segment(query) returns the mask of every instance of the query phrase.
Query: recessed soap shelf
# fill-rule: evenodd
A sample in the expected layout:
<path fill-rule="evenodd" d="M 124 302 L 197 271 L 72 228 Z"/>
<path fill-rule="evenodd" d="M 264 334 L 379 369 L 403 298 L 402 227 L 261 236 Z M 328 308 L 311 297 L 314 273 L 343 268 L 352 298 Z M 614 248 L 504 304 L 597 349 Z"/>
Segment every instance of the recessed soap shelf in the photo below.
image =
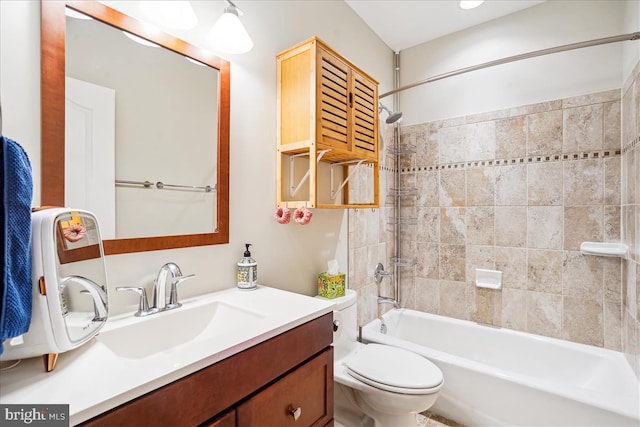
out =
<path fill-rule="evenodd" d="M 601 256 L 614 257 L 626 257 L 628 249 L 627 245 L 622 243 L 612 242 L 583 242 L 580 246 L 580 250 L 582 254 L 587 255 Z"/>

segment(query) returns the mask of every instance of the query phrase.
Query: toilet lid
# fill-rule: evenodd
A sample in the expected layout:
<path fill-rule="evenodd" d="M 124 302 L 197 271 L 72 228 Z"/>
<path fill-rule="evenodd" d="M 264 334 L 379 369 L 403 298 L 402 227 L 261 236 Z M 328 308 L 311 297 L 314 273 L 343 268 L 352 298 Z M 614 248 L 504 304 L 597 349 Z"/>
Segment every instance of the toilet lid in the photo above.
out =
<path fill-rule="evenodd" d="M 417 394 L 438 387 L 443 383 L 443 375 L 439 368 L 431 362 L 417 354 L 400 348 L 377 344 L 368 344 L 363 346 L 352 356 L 343 361 L 349 374 L 367 384 L 380 389 L 407 394 Z"/>

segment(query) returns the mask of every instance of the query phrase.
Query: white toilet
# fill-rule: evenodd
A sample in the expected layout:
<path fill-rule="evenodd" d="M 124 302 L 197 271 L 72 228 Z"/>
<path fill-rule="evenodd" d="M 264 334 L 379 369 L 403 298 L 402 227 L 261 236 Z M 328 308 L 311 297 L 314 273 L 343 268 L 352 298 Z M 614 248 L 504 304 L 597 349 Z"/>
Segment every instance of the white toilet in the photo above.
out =
<path fill-rule="evenodd" d="M 362 344 L 356 340 L 357 318 L 356 292 L 348 289 L 345 296 L 335 299 L 334 320 L 337 329 L 334 333 L 334 415 L 336 426 L 355 427 L 413 427 L 421 425 L 416 415 L 434 405 L 443 383 L 443 375 L 437 366 L 419 355 L 404 349 L 378 344 Z"/>

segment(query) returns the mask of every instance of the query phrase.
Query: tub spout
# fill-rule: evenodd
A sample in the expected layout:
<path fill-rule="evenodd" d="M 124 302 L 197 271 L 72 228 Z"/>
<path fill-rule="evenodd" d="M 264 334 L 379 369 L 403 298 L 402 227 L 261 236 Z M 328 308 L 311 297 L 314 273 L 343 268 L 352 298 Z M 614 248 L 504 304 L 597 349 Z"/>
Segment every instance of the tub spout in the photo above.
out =
<path fill-rule="evenodd" d="M 401 308 L 400 303 L 400 302 L 395 299 L 390 297 L 386 297 L 378 296 L 378 304 L 391 304 L 395 307 L 393 308 L 399 309 Z"/>

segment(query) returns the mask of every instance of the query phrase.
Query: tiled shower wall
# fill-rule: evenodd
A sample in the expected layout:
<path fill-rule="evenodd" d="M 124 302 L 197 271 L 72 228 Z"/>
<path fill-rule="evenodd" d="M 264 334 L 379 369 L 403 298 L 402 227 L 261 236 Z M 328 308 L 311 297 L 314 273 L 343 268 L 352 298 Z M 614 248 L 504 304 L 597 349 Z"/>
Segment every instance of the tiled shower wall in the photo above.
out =
<path fill-rule="evenodd" d="M 613 349 L 621 349 L 621 261 L 617 258 L 583 256 L 578 250 L 582 241 L 616 241 L 620 239 L 620 182 L 621 170 L 620 123 L 620 90 L 606 92 L 402 128 L 401 144 L 418 148 L 416 155 L 405 159 L 401 172 L 404 187 L 417 189 L 417 197 L 404 201 L 403 216 L 417 217 L 417 225 L 405 227 L 402 234 L 402 254 L 415 254 L 417 266 L 402 274 L 402 297 L 407 306 L 425 311 Z M 475 270 L 479 269 L 501 270 L 503 288 L 499 290 L 475 288 Z"/>
<path fill-rule="evenodd" d="M 621 241 L 621 224 L 626 244 L 637 247 L 640 227 L 638 223 L 637 144 L 638 115 L 637 72 L 622 101 L 620 89 L 453 119 L 401 127 L 401 147 L 415 147 L 415 154 L 400 156 L 401 189 L 416 189 L 415 195 L 402 196 L 400 216 L 412 224 L 400 226 L 400 257 L 415 261 L 415 266 L 400 268 L 402 304 L 410 308 L 618 350 L 624 350 L 638 371 L 640 345 L 638 319 L 638 250 L 633 261 L 582 255 L 578 250 L 582 241 Z M 372 280 L 376 262 L 388 262 L 393 253 L 392 205 L 384 193 L 380 200 L 388 203 L 377 210 L 350 211 L 349 220 L 350 256 L 349 285 L 359 291 L 359 320 L 362 324 L 377 316 L 376 294 L 389 292 L 388 284 L 379 289 Z M 502 270 L 502 290 L 475 288 L 475 268 Z M 381 190 L 394 188 L 392 155 L 385 152 L 381 164 Z M 625 127 L 637 126 L 621 147 L 621 121 Z M 383 127 L 383 141 L 392 141 L 391 127 Z"/>
<path fill-rule="evenodd" d="M 622 89 L 622 156 L 621 203 L 622 241 L 630 247 L 630 258 L 623 261 L 622 280 L 623 328 L 623 351 L 640 380 L 640 225 L 640 62 Z"/>

